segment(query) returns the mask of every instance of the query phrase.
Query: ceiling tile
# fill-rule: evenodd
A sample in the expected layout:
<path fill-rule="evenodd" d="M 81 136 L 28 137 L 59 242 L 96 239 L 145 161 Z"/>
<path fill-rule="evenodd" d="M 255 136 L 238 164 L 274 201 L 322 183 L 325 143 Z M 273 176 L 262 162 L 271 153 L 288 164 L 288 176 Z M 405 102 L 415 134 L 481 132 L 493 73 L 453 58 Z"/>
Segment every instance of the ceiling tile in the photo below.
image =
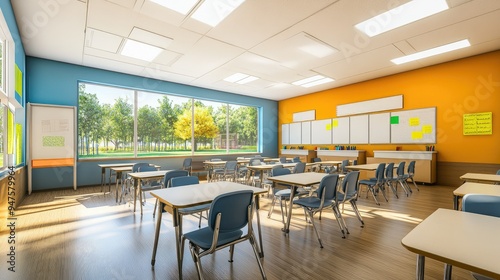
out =
<path fill-rule="evenodd" d="M 85 46 L 114 53 L 117 53 L 123 39 L 121 36 L 119 36 L 105 32 L 104 32 L 90 28 L 86 28 L 86 33 Z"/>

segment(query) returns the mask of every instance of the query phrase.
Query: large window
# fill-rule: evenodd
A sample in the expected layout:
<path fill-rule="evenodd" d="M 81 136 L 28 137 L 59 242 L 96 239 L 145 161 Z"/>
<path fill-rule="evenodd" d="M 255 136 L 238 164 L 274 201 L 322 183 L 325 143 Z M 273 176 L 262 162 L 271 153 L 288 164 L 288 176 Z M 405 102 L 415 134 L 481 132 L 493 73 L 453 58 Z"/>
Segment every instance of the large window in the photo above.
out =
<path fill-rule="evenodd" d="M 114 157 L 178 156 L 189 155 L 217 154 L 236 153 L 250 153 L 257 152 L 258 124 L 257 114 L 258 108 L 189 98 L 172 95 L 118 88 L 85 83 L 79 83 L 79 94 L 78 133 L 79 158 Z"/>

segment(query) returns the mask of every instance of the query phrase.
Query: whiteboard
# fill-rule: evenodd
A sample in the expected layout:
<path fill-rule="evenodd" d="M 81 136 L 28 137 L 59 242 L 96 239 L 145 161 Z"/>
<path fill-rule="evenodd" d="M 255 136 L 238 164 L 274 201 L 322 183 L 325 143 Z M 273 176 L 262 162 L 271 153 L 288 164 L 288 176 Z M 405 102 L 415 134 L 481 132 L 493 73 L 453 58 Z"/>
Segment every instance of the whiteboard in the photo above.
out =
<path fill-rule="evenodd" d="M 393 112 L 391 114 L 390 120 L 391 132 L 391 143 L 436 143 L 436 108 L 430 108 Z"/>
<path fill-rule="evenodd" d="M 75 153 L 76 149 L 75 142 L 75 132 L 74 121 L 75 107 L 34 106 L 32 103 L 31 110 L 31 159 L 75 158 Z"/>
<path fill-rule="evenodd" d="M 390 143 L 390 135 L 391 129 L 390 120 L 390 113 L 383 113 L 379 114 L 369 114 L 369 140 L 370 144 L 386 144 Z"/>
<path fill-rule="evenodd" d="M 311 143 L 314 144 L 332 144 L 332 126 L 331 128 L 332 120 L 330 119 L 326 119 L 324 120 L 320 120 L 312 121 L 311 124 Z"/>
<path fill-rule="evenodd" d="M 289 134 L 289 124 L 282 124 L 282 132 L 281 137 L 282 137 L 281 141 L 283 145 L 286 145 L 290 143 Z"/>
<path fill-rule="evenodd" d="M 332 119 L 332 143 L 335 144 L 350 144 L 350 118 L 348 117 L 343 117 L 345 118 L 340 118 Z"/>
<path fill-rule="evenodd" d="M 307 121 L 309 122 L 302 122 L 302 128 L 301 126 L 302 132 L 302 138 L 301 136 L 302 143 L 300 144 L 311 144 L 311 122 Z"/>
<path fill-rule="evenodd" d="M 360 115 L 358 116 L 351 116 L 350 119 L 350 144 L 367 144 L 369 141 L 368 135 L 369 123 L 368 115 Z"/>
<path fill-rule="evenodd" d="M 300 122 L 298 123 L 291 123 L 290 126 L 290 134 L 289 139 L 290 137 L 290 143 L 288 144 L 302 144 L 301 141 L 302 136 L 301 129 L 301 124 Z"/>

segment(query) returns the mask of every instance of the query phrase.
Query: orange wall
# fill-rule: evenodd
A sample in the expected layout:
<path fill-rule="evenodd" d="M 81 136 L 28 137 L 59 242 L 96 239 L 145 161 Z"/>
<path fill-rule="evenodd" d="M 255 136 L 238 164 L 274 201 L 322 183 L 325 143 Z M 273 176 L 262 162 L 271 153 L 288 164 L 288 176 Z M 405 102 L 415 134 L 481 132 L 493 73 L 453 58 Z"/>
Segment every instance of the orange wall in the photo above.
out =
<path fill-rule="evenodd" d="M 279 139 L 281 139 L 281 124 L 292 122 L 292 113 L 316 109 L 316 119 L 326 119 L 336 117 L 336 105 L 403 94 L 403 110 L 432 107 L 436 107 L 437 142 L 435 147 L 438 152 L 438 161 L 451 162 L 489 163 L 500 164 L 500 50 L 484 54 L 377 79 L 285 100 L 279 102 Z M 464 136 L 462 129 L 462 118 L 464 113 L 493 112 L 493 134 L 484 136 Z M 367 150 L 367 157 L 373 156 L 373 150 L 395 150 L 396 146 L 401 146 L 403 150 L 425 150 L 425 144 L 397 145 L 356 145 L 357 150 Z M 306 145 L 306 149 L 314 149 L 316 145 Z"/>

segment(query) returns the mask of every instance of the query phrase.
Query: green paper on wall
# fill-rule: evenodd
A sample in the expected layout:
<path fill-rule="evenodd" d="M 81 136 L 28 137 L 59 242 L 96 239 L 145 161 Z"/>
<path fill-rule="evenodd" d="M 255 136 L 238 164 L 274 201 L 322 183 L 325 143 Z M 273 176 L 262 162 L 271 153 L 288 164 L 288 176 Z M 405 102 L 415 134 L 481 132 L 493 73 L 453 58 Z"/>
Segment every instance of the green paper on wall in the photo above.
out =
<path fill-rule="evenodd" d="M 391 116 L 390 119 L 390 124 L 399 124 L 399 116 Z"/>
<path fill-rule="evenodd" d="M 17 64 L 15 66 L 15 92 L 21 97 L 22 97 L 23 87 L 23 74 Z"/>

